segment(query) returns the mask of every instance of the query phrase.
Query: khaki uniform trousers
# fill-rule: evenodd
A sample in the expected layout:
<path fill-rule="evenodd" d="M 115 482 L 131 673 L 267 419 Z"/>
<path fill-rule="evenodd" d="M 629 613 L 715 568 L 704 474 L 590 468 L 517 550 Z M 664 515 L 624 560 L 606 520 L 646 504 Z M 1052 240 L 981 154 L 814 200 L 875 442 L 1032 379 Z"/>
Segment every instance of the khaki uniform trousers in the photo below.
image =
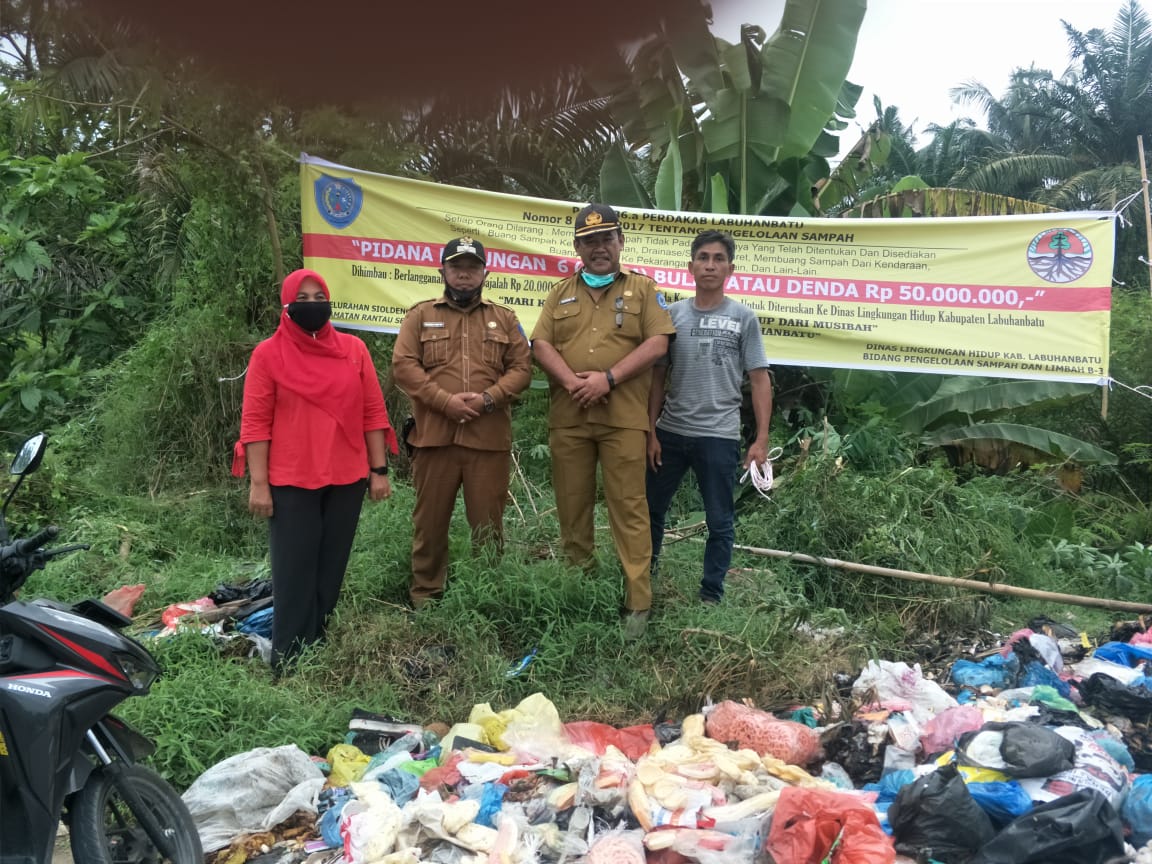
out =
<path fill-rule="evenodd" d="M 577 426 L 550 429 L 550 441 L 554 487 L 563 548 L 568 561 L 577 566 L 587 565 L 594 557 L 594 507 L 596 500 L 596 465 L 600 464 L 611 529 L 625 578 L 625 607 L 631 611 L 644 611 L 651 607 L 651 583 L 650 579 L 651 541 L 645 485 L 646 465 L 646 431 L 590 423 Z"/>
<path fill-rule="evenodd" d="M 510 452 L 502 450 L 490 451 L 450 445 L 441 447 L 421 447 L 415 449 L 412 462 L 412 474 L 416 497 L 413 518 L 410 597 L 416 607 L 428 599 L 441 597 L 446 586 L 450 522 L 458 491 L 463 487 L 466 516 L 471 529 L 473 548 L 492 542 L 499 550 L 503 541 L 502 518 L 507 499 L 509 482 Z"/>

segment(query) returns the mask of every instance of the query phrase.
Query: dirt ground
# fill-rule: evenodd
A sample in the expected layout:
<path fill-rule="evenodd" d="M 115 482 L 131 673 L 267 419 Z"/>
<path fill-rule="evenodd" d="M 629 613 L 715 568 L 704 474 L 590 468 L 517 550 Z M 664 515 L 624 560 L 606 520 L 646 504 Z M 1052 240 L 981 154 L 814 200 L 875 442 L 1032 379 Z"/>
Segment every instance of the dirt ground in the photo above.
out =
<path fill-rule="evenodd" d="M 53 858 L 53 864 L 73 864 L 73 859 L 70 844 L 70 838 L 66 827 L 61 825 L 58 831 Z"/>

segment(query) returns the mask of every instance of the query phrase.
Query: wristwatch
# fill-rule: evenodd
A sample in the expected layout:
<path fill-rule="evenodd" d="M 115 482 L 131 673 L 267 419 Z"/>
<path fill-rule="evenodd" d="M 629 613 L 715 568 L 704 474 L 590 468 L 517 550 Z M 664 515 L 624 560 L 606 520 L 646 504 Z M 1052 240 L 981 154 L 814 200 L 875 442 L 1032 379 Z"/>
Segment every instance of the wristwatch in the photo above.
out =
<path fill-rule="evenodd" d="M 482 393 L 483 405 L 483 411 L 487 414 L 493 413 L 495 409 L 495 404 L 493 398 L 486 392 Z"/>
<path fill-rule="evenodd" d="M 378 467 L 370 467 L 370 471 L 374 474 L 383 476 L 387 476 L 389 472 L 389 467 L 386 463 L 385 465 Z"/>

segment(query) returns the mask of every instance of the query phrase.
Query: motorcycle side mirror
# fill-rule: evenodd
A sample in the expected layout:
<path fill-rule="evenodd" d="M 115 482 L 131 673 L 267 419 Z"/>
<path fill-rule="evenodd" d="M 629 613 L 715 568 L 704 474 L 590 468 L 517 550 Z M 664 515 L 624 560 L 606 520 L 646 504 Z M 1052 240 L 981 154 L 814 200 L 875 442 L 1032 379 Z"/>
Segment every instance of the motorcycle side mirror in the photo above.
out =
<path fill-rule="evenodd" d="M 33 472 L 39 467 L 47 447 L 47 436 L 43 433 L 39 433 L 25 440 L 10 466 L 10 474 L 18 477 L 0 507 L 0 543 L 6 543 L 10 538 L 5 518 L 7 508 L 11 500 L 23 481 L 25 475 Z"/>
<path fill-rule="evenodd" d="M 40 465 L 47 446 L 47 436 L 43 433 L 39 433 L 25 440 L 11 465 L 9 473 L 13 475 L 23 475 L 34 472 Z"/>

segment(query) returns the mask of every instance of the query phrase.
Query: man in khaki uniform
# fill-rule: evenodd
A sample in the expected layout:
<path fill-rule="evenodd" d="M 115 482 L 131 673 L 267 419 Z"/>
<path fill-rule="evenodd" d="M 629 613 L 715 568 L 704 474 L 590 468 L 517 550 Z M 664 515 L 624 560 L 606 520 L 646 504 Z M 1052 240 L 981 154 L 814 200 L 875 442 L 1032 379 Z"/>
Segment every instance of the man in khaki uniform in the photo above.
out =
<path fill-rule="evenodd" d="M 604 204 L 590 204 L 576 215 L 574 247 L 584 266 L 577 274 L 557 283 L 548 296 L 532 336 L 534 356 L 550 378 L 550 441 L 555 496 L 564 552 L 571 563 L 587 567 L 594 555 L 593 511 L 596 498 L 596 470 L 600 464 L 611 528 L 625 576 L 625 636 L 636 639 L 644 632 L 651 604 L 650 574 L 651 542 L 645 487 L 647 407 L 653 362 L 664 355 L 675 331 L 664 300 L 653 280 L 619 266 L 624 239 L 616 211 Z"/>
<path fill-rule="evenodd" d="M 502 543 L 502 518 L 508 494 L 511 440 L 511 401 L 531 383 L 531 358 L 529 344 L 513 310 L 481 297 L 481 289 L 487 274 L 485 251 L 480 243 L 466 237 L 451 240 L 442 251 L 443 296 L 414 305 L 402 323 L 393 353 L 393 374 L 398 385 L 412 400 L 415 425 L 406 442 L 414 448 L 412 462 L 416 502 L 413 518 L 410 600 L 415 609 L 444 594 L 447 575 L 448 532 L 456 497 L 461 486 L 474 545 L 486 542 Z"/>

